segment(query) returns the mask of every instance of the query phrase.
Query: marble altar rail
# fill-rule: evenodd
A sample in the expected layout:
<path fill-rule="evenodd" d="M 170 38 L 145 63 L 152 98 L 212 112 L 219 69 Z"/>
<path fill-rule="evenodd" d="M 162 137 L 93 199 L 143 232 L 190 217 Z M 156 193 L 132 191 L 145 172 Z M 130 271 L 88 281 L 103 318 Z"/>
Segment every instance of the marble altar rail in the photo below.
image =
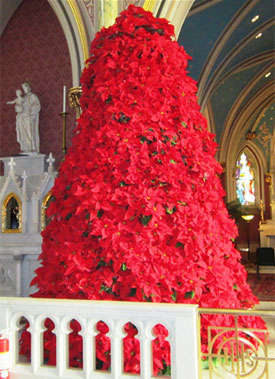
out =
<path fill-rule="evenodd" d="M 163 324 L 167 329 L 169 334 L 167 338 L 170 344 L 171 354 L 171 377 L 175 379 L 190 378 L 199 379 L 198 356 L 198 338 L 197 305 L 170 304 L 100 301 L 44 299 L 24 298 L 13 298 L 1 297 L 0 302 L 0 330 L 8 329 L 10 336 L 11 378 L 29 379 L 66 378 L 86 378 L 101 379 L 114 378 L 149 379 L 153 378 L 152 367 L 152 340 L 156 338 L 152 330 L 156 324 Z M 122 341 L 125 336 L 124 327 L 128 322 L 134 324 L 138 331 L 137 338 L 140 344 L 140 374 L 130 375 L 123 372 L 123 356 Z M 97 333 L 96 326 L 99 320 L 104 321 L 109 328 L 108 336 L 111 342 L 111 371 L 96 371 L 94 338 Z M 68 367 L 68 359 L 69 351 L 68 334 L 71 333 L 70 324 L 71 320 L 77 320 L 81 327 L 80 333 L 83 343 L 83 369 L 76 369 Z M 47 318 L 51 319 L 55 325 L 53 332 L 56 336 L 56 366 L 46 366 L 43 362 L 43 333 L 45 329 L 44 323 Z M 31 363 L 20 362 L 19 349 L 20 322 L 23 316 L 29 323 L 28 331 L 31 335 Z"/>

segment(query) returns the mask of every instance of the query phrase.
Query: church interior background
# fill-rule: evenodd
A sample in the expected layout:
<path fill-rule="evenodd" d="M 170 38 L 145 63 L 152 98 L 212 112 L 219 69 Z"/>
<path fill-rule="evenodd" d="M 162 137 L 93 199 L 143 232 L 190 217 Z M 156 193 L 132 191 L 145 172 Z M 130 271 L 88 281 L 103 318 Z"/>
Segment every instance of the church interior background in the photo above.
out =
<path fill-rule="evenodd" d="M 224 168 L 221 178 L 226 193 L 225 202 L 234 205 L 238 197 L 246 213 L 255 216 L 246 222 L 241 216 L 237 221 L 239 235 L 235 244 L 241 250 L 245 261 L 248 252 L 252 261 L 257 247 L 266 246 L 275 247 L 275 190 L 274 73 L 274 4 L 272 0 L 186 0 L 182 1 L 152 0 L 1 0 L 1 109 L 0 142 L 1 171 L 0 184 L 1 230 L 0 235 L 0 271 L 1 295 L 26 296 L 30 293 L 29 283 L 38 264 L 37 260 L 41 245 L 41 233 L 47 222 L 45 210 L 51 198 L 50 194 L 64 151 L 64 141 L 70 147 L 78 113 L 77 100 L 80 95 L 79 79 L 89 53 L 89 46 L 97 31 L 112 24 L 119 13 L 131 3 L 150 11 L 156 16 L 167 18 L 175 27 L 176 38 L 192 58 L 189 64 L 190 75 L 198 82 L 198 100 L 211 132 L 215 134 L 218 147 L 216 158 Z M 30 82 L 32 90 L 39 98 L 41 105 L 39 122 L 40 150 L 39 154 L 23 155 L 16 138 L 14 106 L 7 105 L 8 100 L 14 99 L 16 90 L 26 81 Z M 66 139 L 63 134 L 63 89 L 66 85 Z M 15 205 L 19 209 L 15 227 L 12 226 L 11 213 Z"/>

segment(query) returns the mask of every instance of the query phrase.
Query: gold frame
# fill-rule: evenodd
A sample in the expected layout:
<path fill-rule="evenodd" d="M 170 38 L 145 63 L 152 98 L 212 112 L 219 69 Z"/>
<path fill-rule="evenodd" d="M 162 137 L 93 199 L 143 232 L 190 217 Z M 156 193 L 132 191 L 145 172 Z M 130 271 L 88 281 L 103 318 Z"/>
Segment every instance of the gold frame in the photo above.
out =
<path fill-rule="evenodd" d="M 53 196 L 51 191 L 45 195 L 41 205 L 41 231 L 43 231 L 45 229 L 46 225 L 45 221 L 46 215 L 47 204 L 50 198 Z"/>
<path fill-rule="evenodd" d="M 22 203 L 19 197 L 19 196 L 12 192 L 10 193 L 9 193 L 3 202 L 2 207 L 2 233 L 22 233 Z M 17 201 L 19 209 L 18 216 L 19 225 L 18 229 L 7 229 L 6 227 L 7 207 L 8 204 L 11 199 L 12 198 L 13 198 Z"/>

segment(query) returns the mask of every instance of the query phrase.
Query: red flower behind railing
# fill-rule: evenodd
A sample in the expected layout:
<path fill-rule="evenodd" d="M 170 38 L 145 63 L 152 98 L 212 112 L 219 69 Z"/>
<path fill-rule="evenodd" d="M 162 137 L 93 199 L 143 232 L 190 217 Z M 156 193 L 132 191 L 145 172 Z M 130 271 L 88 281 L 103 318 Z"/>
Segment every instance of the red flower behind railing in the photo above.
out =
<path fill-rule="evenodd" d="M 109 29 L 101 29 L 91 44 L 90 56 L 81 78 L 82 90 L 81 105 L 82 111 L 70 149 L 60 169 L 52 191 L 54 199 L 47 212 L 52 221 L 43 232 L 41 264 L 32 283 L 39 288 L 36 297 L 79 299 L 115 300 L 198 304 L 202 307 L 221 308 L 250 308 L 258 302 L 246 282 L 246 272 L 232 243 L 238 229 L 229 217 L 223 201 L 224 192 L 218 176 L 223 168 L 215 161 L 216 144 L 212 135 L 208 132 L 205 118 L 201 115 L 196 96 L 196 84 L 187 74 L 188 55 L 174 40 L 173 27 L 166 20 L 154 18 L 151 13 L 130 5 Z M 169 343 L 161 337 L 160 328 L 154 345 L 154 372 L 169 372 L 170 356 Z M 138 372 L 138 340 L 127 336 L 124 342 L 126 371 Z M 100 333 L 95 342 L 99 348 L 98 359 L 105 369 L 110 364 L 109 341 Z M 202 326 L 202 348 L 206 349 L 207 326 L 213 322 L 219 325 L 228 324 L 226 317 L 205 315 Z M 253 327 L 256 323 L 254 318 L 246 318 L 246 326 Z"/>

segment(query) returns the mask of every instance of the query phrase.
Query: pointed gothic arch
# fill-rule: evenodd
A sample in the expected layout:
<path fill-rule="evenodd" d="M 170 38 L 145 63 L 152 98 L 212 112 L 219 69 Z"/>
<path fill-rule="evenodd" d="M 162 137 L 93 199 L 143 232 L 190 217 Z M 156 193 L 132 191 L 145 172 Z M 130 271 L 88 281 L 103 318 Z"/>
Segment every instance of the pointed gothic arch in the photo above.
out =
<path fill-rule="evenodd" d="M 2 204 L 2 233 L 21 233 L 22 231 L 22 203 L 19 197 L 19 196 L 12 192 L 7 195 Z"/>
<path fill-rule="evenodd" d="M 264 177 L 266 170 L 266 161 L 264 156 L 262 152 L 258 146 L 254 143 L 250 141 L 245 141 L 233 155 L 227 156 L 226 179 L 226 188 L 228 199 L 226 200 L 231 201 L 237 198 L 237 193 L 236 170 L 236 164 L 239 159 L 243 153 L 246 155 L 248 160 L 251 164 L 251 169 L 254 175 L 255 191 L 255 201 L 254 206 L 259 207 L 261 198 L 264 201 Z"/>
<path fill-rule="evenodd" d="M 54 196 L 53 196 L 51 191 L 47 193 L 44 198 L 41 205 L 41 230 L 42 232 L 49 223 L 50 219 L 47 217 L 46 212 L 50 204 L 50 202 L 54 200 Z"/>

